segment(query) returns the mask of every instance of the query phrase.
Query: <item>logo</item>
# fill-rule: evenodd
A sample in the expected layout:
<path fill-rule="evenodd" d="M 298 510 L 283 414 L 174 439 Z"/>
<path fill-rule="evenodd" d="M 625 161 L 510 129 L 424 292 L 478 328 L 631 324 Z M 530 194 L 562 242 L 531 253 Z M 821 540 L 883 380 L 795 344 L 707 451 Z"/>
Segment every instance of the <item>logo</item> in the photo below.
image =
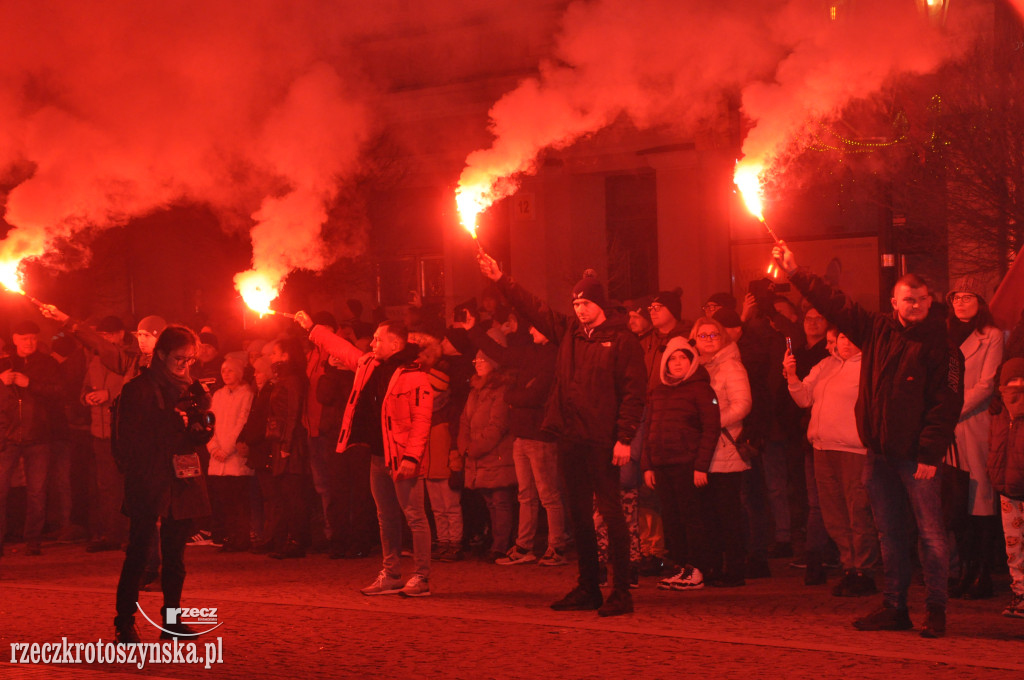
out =
<path fill-rule="evenodd" d="M 162 632 L 182 638 L 195 638 L 201 635 L 209 633 L 220 627 L 224 623 L 218 621 L 218 608 L 214 607 L 193 608 L 173 607 L 168 607 L 161 610 L 162 615 L 156 622 L 142 609 L 141 604 L 137 602 L 137 608 L 142 615 L 149 623 Z M 186 627 L 192 632 L 182 632 L 182 626 Z"/>

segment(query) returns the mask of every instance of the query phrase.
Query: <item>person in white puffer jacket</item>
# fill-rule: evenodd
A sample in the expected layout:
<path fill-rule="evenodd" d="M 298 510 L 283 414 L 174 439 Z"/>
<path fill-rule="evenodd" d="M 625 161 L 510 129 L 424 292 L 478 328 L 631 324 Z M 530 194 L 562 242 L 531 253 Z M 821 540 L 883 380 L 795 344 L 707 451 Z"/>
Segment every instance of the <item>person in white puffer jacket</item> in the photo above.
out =
<path fill-rule="evenodd" d="M 827 531 L 839 549 L 844 575 L 831 592 L 837 596 L 861 596 L 876 593 L 874 572 L 879 560 L 879 545 L 869 498 L 863 482 L 863 474 L 867 451 L 858 433 L 855 408 L 859 390 L 862 351 L 834 328 L 827 332 L 827 346 L 831 355 L 814 366 L 803 382 L 797 377 L 795 357 L 788 351 L 783 364 L 790 394 L 798 406 L 811 409 L 807 436 L 814 449 L 814 472 L 823 520 Z"/>
<path fill-rule="evenodd" d="M 227 357 L 222 364 L 220 373 L 226 385 L 212 394 L 211 409 L 216 418 L 214 435 L 207 445 L 210 456 L 208 479 L 210 490 L 214 536 L 223 540 L 222 552 L 234 552 L 246 550 L 250 547 L 250 521 L 249 478 L 256 472 L 246 464 L 246 458 L 237 449 L 236 444 L 250 412 L 254 395 L 248 384 L 243 381 L 244 365 L 233 357 Z"/>
<path fill-rule="evenodd" d="M 727 587 L 744 585 L 745 547 L 741 493 L 742 473 L 751 466 L 742 458 L 734 443 L 740 437 L 744 419 L 751 409 L 752 401 L 747 373 L 740 360 L 739 349 L 722 324 L 713 319 L 702 318 L 695 323 L 690 336 L 701 356 L 701 360 L 711 377 L 711 385 L 717 396 L 723 432 L 719 437 L 707 477 L 707 487 L 702 499 L 704 516 L 708 518 L 708 530 L 713 539 L 713 557 L 704 581 L 712 586 Z"/>

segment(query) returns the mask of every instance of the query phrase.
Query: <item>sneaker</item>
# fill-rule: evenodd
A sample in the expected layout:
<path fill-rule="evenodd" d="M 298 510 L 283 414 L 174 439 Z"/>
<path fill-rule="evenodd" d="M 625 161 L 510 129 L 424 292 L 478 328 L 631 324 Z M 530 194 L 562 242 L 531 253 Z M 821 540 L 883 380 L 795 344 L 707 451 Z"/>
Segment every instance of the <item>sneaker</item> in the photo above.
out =
<path fill-rule="evenodd" d="M 580 586 L 577 586 L 565 596 L 551 605 L 551 609 L 558 611 L 573 611 L 596 610 L 600 609 L 603 603 L 603 598 L 600 591 L 589 591 Z"/>
<path fill-rule="evenodd" d="M 531 552 L 523 549 L 516 544 L 512 546 L 504 556 L 495 559 L 494 563 L 498 565 L 505 565 L 503 566 L 533 563 L 537 561 L 537 557 Z"/>
<path fill-rule="evenodd" d="M 371 596 L 393 594 L 399 593 L 406 584 L 400 577 L 392 577 L 384 570 L 382 570 L 375 581 L 370 585 L 360 590 L 361 593 L 367 596 Z"/>
<path fill-rule="evenodd" d="M 699 569 L 686 564 L 676 575 L 659 581 L 658 588 L 665 590 L 686 591 L 704 589 L 704 581 L 703 576 Z"/>
<path fill-rule="evenodd" d="M 945 607 L 932 605 L 928 605 L 927 610 L 926 617 L 924 625 L 920 633 L 921 637 L 930 638 L 940 638 L 944 636 L 946 631 L 946 612 Z"/>
<path fill-rule="evenodd" d="M 602 606 L 598 608 L 598 615 L 602 617 L 606 617 L 622 615 L 632 613 L 634 609 L 631 595 L 628 590 L 613 590 Z"/>
<path fill-rule="evenodd" d="M 199 530 L 189 540 L 186 545 L 189 546 L 211 546 L 215 544 L 211 538 L 211 532 L 204 530 Z"/>
<path fill-rule="evenodd" d="M 854 621 L 853 626 L 862 631 L 888 631 L 909 630 L 913 627 L 907 608 L 898 608 L 884 602 L 882 607 L 863 617 Z"/>
<path fill-rule="evenodd" d="M 1024 618 L 1024 594 L 1013 593 L 1009 604 L 1002 612 L 1002 616 L 1013 618 Z"/>
<path fill-rule="evenodd" d="M 415 573 L 398 593 L 403 597 L 423 597 L 431 595 L 428 579 L 427 579 Z"/>
<path fill-rule="evenodd" d="M 565 566 L 571 563 L 567 560 L 563 552 L 553 547 L 549 547 L 543 556 L 538 561 L 539 566 Z"/>

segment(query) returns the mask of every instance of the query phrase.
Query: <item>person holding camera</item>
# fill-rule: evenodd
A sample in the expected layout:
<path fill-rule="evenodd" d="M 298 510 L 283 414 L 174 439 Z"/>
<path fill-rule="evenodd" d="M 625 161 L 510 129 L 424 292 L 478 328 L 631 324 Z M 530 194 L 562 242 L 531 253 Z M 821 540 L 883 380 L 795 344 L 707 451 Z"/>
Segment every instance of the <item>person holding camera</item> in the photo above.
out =
<path fill-rule="evenodd" d="M 163 613 L 168 608 L 179 607 L 185 576 L 184 551 L 192 529 L 192 520 L 210 515 L 210 507 L 205 481 L 201 473 L 198 452 L 213 436 L 213 418 L 209 410 L 209 396 L 201 384 L 191 378 L 189 368 L 195 362 L 198 350 L 198 336 L 185 326 L 170 325 L 163 330 L 155 346 L 152 364 L 124 386 L 114 412 L 112 426 L 116 434 L 114 454 L 125 476 L 125 492 L 122 510 L 129 518 L 129 541 L 117 589 L 115 628 L 116 641 L 124 643 L 140 643 L 134 619 L 141 577 L 146 566 L 147 552 L 157 533 L 158 520 L 162 563 L 162 588 L 165 604 L 161 611 L 162 639 L 194 634 L 188 627 L 180 623 L 167 623 Z"/>

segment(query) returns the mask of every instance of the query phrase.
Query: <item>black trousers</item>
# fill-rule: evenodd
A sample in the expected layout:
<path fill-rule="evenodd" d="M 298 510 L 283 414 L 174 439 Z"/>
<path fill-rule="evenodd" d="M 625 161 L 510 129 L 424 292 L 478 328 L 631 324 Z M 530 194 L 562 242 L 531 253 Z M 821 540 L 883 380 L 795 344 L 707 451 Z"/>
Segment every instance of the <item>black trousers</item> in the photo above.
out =
<path fill-rule="evenodd" d="M 376 506 L 369 486 L 371 453 L 369 446 L 358 444 L 350 447 L 341 453 L 329 452 L 328 457 L 328 475 L 333 488 L 326 511 L 332 531 L 331 542 L 332 548 L 368 551 L 380 539 Z"/>
<path fill-rule="evenodd" d="M 703 511 L 704 497 L 709 487 L 698 489 L 693 483 L 694 468 L 692 464 L 653 466 L 655 477 L 655 490 L 659 499 L 667 549 L 670 557 L 680 567 L 688 564 L 705 573 L 711 565 L 710 544 L 705 513 Z"/>
<path fill-rule="evenodd" d="M 311 536 L 307 488 L 309 484 L 308 475 L 302 474 L 285 473 L 271 477 L 275 498 L 275 509 L 273 515 L 270 535 L 275 548 L 282 549 L 290 541 L 297 543 L 306 549 L 310 546 Z"/>
<path fill-rule="evenodd" d="M 569 509 L 573 520 L 579 567 L 579 586 L 590 591 L 598 591 L 599 575 L 598 548 L 593 519 L 594 501 L 607 526 L 609 539 L 609 556 L 611 564 L 613 588 L 623 591 L 629 590 L 629 536 L 623 512 L 620 494 L 620 468 L 612 464 L 612 447 L 578 442 L 560 442 L 559 447 L 559 465 L 567 489 Z"/>
<path fill-rule="evenodd" d="M 742 578 L 744 574 L 746 553 L 745 549 L 743 512 L 741 493 L 743 472 L 731 472 L 729 473 L 709 473 L 709 485 L 703 489 L 703 513 L 706 518 L 708 535 L 711 539 L 709 571 L 713 574 L 719 573 L 727 577 Z"/>
<path fill-rule="evenodd" d="M 250 543 L 250 501 L 249 488 L 251 477 L 245 476 L 228 476 L 208 475 L 207 482 L 212 511 L 211 515 L 214 540 L 221 539 L 226 545 L 246 547 Z"/>
<path fill-rule="evenodd" d="M 118 619 L 125 621 L 134 614 L 138 600 L 140 580 L 146 567 L 150 549 L 155 542 L 158 531 L 156 515 L 136 515 L 129 518 L 129 536 L 128 545 L 117 589 L 116 610 Z M 185 546 L 192 532 L 193 520 L 160 518 L 159 534 L 161 553 L 161 584 L 164 600 L 164 607 L 179 607 L 186 573 L 184 561 Z"/>

